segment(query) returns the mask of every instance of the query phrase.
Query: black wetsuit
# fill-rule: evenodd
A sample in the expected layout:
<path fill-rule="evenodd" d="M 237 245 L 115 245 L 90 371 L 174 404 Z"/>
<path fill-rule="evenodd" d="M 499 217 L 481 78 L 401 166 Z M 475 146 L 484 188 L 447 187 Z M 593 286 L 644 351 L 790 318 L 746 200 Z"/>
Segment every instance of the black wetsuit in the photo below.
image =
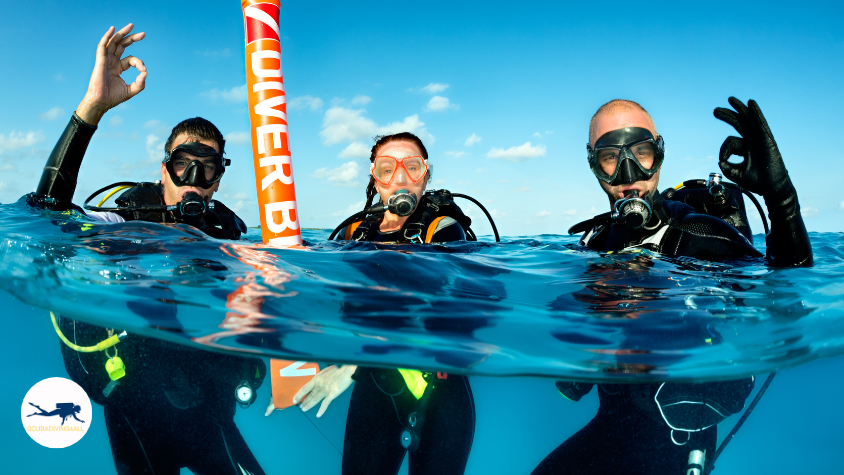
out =
<path fill-rule="evenodd" d="M 408 424 L 408 416 L 419 408 L 419 400 L 410 392 L 398 370 L 358 366 L 347 418 L 342 467 L 342 475 L 392 475 L 398 472 L 407 451 L 401 444 L 401 432 Z M 467 376 L 452 374 L 431 375 L 429 385 L 430 397 L 425 409 L 425 420 L 420 433 L 420 443 L 417 450 L 409 453 L 409 474 L 414 475 L 437 474 L 464 474 L 474 437 L 475 419 L 474 400 Z M 373 309 L 344 305 L 344 317 L 360 325 L 380 328 L 402 326 L 408 322 L 395 322 L 388 318 L 376 318 L 366 315 L 358 317 L 357 313 L 371 314 Z M 422 322 L 429 331 L 467 335 L 487 322 L 468 318 L 456 327 L 454 319 L 449 323 L 438 319 Z M 432 242 L 445 242 L 465 240 L 465 233 L 456 221 L 435 232 Z M 368 266 L 359 266 L 365 273 L 377 281 L 390 280 L 389 265 L 367 271 L 372 268 L 370 261 Z M 403 242 L 400 231 L 385 233 L 378 231 L 371 240 L 377 242 Z M 436 358 L 453 362 L 459 355 L 443 354 Z M 390 302 L 381 302 L 385 312 L 389 310 Z M 391 302 L 404 305 L 408 302 Z"/>
<path fill-rule="evenodd" d="M 598 385 L 600 407 L 594 419 L 545 458 L 534 471 L 534 475 L 557 474 L 656 474 L 675 475 L 685 472 L 691 450 L 705 450 L 709 459 L 714 455 L 717 438 L 717 425 L 694 433 L 672 431 L 660 414 L 654 399 L 660 383 L 648 384 Z M 763 256 L 736 228 L 718 218 L 698 213 L 687 204 L 666 200 L 658 193 L 653 200 L 654 214 L 646 229 L 633 230 L 611 224 L 600 224 L 585 233 L 579 244 L 600 251 L 615 251 L 633 247 L 645 248 L 668 257 L 687 257 L 716 261 L 739 259 L 758 259 Z M 768 259 L 781 265 L 797 265 L 811 260 L 811 248 L 804 228 L 777 219 L 772 213 L 772 228 L 768 238 Z M 753 388 L 753 379 L 747 379 L 691 385 L 729 413 L 739 412 Z M 577 399 L 590 390 L 591 384 L 577 383 Z M 777 243 L 792 242 L 794 248 L 780 249 Z M 714 466 L 707 461 L 703 473 L 709 473 Z M 680 446 L 672 440 L 672 436 L 682 444 L 688 433 L 688 442 Z M 803 233 L 792 231 L 800 227 Z M 782 256 L 797 256 L 790 260 Z M 791 233 L 790 239 L 781 235 Z"/>
<path fill-rule="evenodd" d="M 132 334 L 114 347 L 126 366 L 126 374 L 106 397 L 103 392 L 110 380 L 104 368 L 107 357 L 103 352 L 79 353 L 59 342 L 69 377 L 84 388 L 93 401 L 105 406 L 105 421 L 118 474 L 178 474 L 183 466 L 198 474 L 264 474 L 233 421 L 236 407 L 235 390 L 244 381 L 257 391 L 266 373 L 265 363 L 257 358 L 247 358 L 200 350 L 177 344 Z M 57 208 L 73 207 L 71 202 L 76 186 L 76 178 L 88 143 L 95 129 L 74 116 L 50 156 L 36 192 L 29 197 L 30 203 Z M 131 293 L 141 289 L 139 300 L 127 302 L 128 309 L 146 319 L 150 326 L 178 333 L 182 328 L 176 317 L 176 307 L 165 281 L 144 287 L 127 287 Z M 92 345 L 107 338 L 109 332 L 104 328 L 61 317 L 58 324 L 67 338 L 81 345 Z M 199 223 L 201 230 L 220 238 L 238 239 L 242 230 L 242 222 L 232 213 L 224 219 Z M 218 263 L 203 260 L 195 265 L 202 271 L 226 269 Z M 128 212 L 119 214 L 127 220 L 137 219 Z"/>

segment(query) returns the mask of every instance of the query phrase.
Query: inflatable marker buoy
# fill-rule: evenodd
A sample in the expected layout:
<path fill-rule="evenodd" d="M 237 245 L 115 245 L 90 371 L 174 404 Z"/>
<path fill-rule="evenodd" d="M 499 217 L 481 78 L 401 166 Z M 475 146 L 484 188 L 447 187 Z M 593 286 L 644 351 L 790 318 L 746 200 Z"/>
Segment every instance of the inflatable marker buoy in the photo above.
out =
<path fill-rule="evenodd" d="M 319 364 L 302 361 L 294 361 L 271 359 L 271 380 L 273 404 L 276 409 L 284 409 L 293 405 L 293 398 L 299 390 L 319 372 Z"/>
<path fill-rule="evenodd" d="M 298 210 L 296 200 L 286 113 L 286 96 L 282 74 L 279 21 L 280 5 L 279 0 L 242 0 L 242 6 L 246 41 L 245 56 L 250 127 L 260 217 L 263 241 L 271 244 L 293 246 L 302 244 Z"/>

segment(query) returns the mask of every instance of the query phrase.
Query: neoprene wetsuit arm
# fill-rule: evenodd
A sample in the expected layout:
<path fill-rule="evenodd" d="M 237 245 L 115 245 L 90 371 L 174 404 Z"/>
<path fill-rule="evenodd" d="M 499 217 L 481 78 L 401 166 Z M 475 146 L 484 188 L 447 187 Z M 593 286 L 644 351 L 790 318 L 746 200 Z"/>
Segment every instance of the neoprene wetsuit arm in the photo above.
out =
<path fill-rule="evenodd" d="M 781 190 L 763 196 L 765 200 L 771 226 L 770 232 L 766 237 L 767 255 L 772 266 L 778 267 L 811 266 L 813 262 L 813 253 L 807 231 L 800 210 L 797 193 L 789 177 Z"/>
<path fill-rule="evenodd" d="M 90 140 L 97 128 L 86 123 L 74 113 L 64 131 L 55 146 L 44 167 L 40 181 L 34 194 L 52 198 L 59 202 L 71 203 L 77 184 L 77 178 L 82 161 Z"/>
<path fill-rule="evenodd" d="M 721 219 L 707 215 L 695 213 L 690 213 L 679 219 L 667 232 L 660 246 L 660 253 L 671 256 L 682 256 L 714 261 L 733 258 L 762 257 L 761 253 L 735 228 Z"/>

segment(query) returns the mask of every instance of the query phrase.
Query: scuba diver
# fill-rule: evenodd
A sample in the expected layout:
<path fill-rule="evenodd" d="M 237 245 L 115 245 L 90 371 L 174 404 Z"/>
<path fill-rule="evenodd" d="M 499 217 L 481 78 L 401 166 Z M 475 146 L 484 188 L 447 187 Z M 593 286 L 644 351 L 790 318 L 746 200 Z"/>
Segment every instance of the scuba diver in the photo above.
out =
<path fill-rule="evenodd" d="M 233 421 L 237 405 L 245 407 L 252 403 L 267 371 L 263 360 L 210 352 L 52 315 L 69 377 L 83 387 L 93 401 L 104 406 L 106 424 L 117 474 L 178 474 L 183 466 L 198 474 L 230 473 L 239 475 L 264 473 Z M 141 221 L 189 225 L 212 237 L 235 240 L 246 230 L 243 221 L 221 203 L 211 199 L 230 161 L 223 158 L 225 140 L 213 123 L 201 118 L 187 119 L 176 126 L 165 144 L 160 183 L 129 183 L 111 193 L 124 190 L 116 200 L 117 208 L 86 207 L 91 211 L 83 211 L 72 203 L 79 171 L 87 146 L 105 112 L 143 91 L 147 72 L 142 60 L 131 56 L 121 57 L 126 47 L 144 38 L 144 33 L 131 34 L 132 23 L 117 32 L 110 27 L 99 43 L 89 89 L 49 157 L 36 191 L 26 197 L 31 206 L 59 211 L 84 212 L 93 219 L 106 222 Z M 176 301 L 166 281 L 157 280 L 151 285 L 128 286 L 126 292 L 143 298 L 127 303 L 128 309 L 146 319 L 150 327 L 177 333 L 183 328 L 176 318 Z M 189 270 L 180 265 L 173 278 L 179 278 L 178 272 L 201 273 L 226 269 L 218 263 L 197 258 Z M 120 76 L 132 66 L 141 72 L 130 86 Z M 119 243 L 107 243 L 98 252 L 122 255 Z"/>
<path fill-rule="evenodd" d="M 713 174 L 705 184 L 692 180 L 660 194 L 657 189 L 665 145 L 649 113 L 634 101 L 613 100 L 600 107 L 590 121 L 587 162 L 608 198 L 611 210 L 570 228 L 569 233 L 584 233 L 578 244 L 604 253 L 656 253 L 669 260 L 700 259 L 709 261 L 758 260 L 764 256 L 748 240 L 752 238 L 740 192 L 752 192 L 764 197 L 771 225 L 766 235 L 767 264 L 774 267 L 812 266 L 813 255 L 796 194 L 768 124 L 754 100 L 745 104 L 733 97 L 728 100 L 733 109 L 717 108 L 714 116 L 734 127 L 741 137 L 729 136 L 720 148 L 719 164 L 724 176 L 736 183 L 721 182 L 720 174 Z M 754 385 L 752 377 L 739 380 L 698 383 L 598 384 L 600 406 L 595 419 L 546 457 L 532 473 L 539 475 L 555 473 L 708 474 L 714 467 L 717 422 L 741 410 Z M 569 400 L 578 401 L 595 385 L 576 381 L 557 381 L 557 389 Z M 602 308 L 609 307 L 605 290 L 595 287 Z M 620 371 L 647 372 L 649 368 L 623 366 Z M 745 158 L 740 164 L 727 161 L 734 154 Z"/>
<path fill-rule="evenodd" d="M 321 371 L 294 396 L 293 402 L 305 412 L 321 402 L 317 417 L 323 414 L 331 402 L 355 382 L 347 415 L 342 465 L 342 474 L 396 474 L 408 454 L 410 474 L 464 474 L 473 441 L 475 425 L 474 401 L 468 377 L 450 373 L 344 365 L 331 365 Z M 397 244 L 426 244 L 475 240 L 470 220 L 453 201 L 452 196 L 463 196 L 443 190 L 425 191 L 432 174 L 427 151 L 421 140 L 412 133 L 404 132 L 378 137 L 371 151 L 371 173 L 364 210 L 343 221 L 332 235 L 345 240 Z M 447 318 L 439 311 L 417 297 L 380 291 L 371 299 L 365 289 L 344 289 L 351 297 L 343 305 L 343 319 L 359 326 L 383 331 L 421 326 L 429 333 L 447 333 L 468 342 L 473 331 L 489 324 L 492 308 L 456 310 L 467 318 Z M 503 294 L 503 286 L 483 277 L 477 283 L 452 274 L 453 285 L 440 267 L 408 266 L 405 251 L 389 245 L 388 249 L 400 252 L 385 252 L 377 265 L 370 254 L 351 253 L 345 258 L 381 288 L 406 285 L 421 292 L 437 293 L 447 286 L 457 294 L 468 294 L 488 284 L 484 295 Z M 434 360 L 445 365 L 467 367 L 478 355 L 457 351 L 434 353 Z M 385 354 L 400 346 L 384 341 L 364 346 L 363 351 Z M 411 319 L 401 316 L 410 305 L 421 309 L 419 317 Z M 485 306 L 476 299 L 479 308 Z"/>

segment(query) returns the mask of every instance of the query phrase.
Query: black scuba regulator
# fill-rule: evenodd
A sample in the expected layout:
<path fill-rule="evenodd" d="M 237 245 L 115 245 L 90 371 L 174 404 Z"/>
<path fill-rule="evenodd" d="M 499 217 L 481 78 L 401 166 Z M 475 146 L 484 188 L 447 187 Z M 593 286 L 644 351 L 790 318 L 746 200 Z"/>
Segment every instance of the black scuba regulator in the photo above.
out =
<path fill-rule="evenodd" d="M 387 207 L 390 212 L 400 217 L 409 216 L 415 210 L 417 203 L 416 195 L 404 189 L 398 189 L 388 200 Z"/>
<path fill-rule="evenodd" d="M 113 207 L 101 207 L 106 200 L 117 192 L 125 189 L 137 187 L 160 187 L 160 180 L 153 183 L 120 182 L 115 183 L 96 191 L 86 199 L 83 208 L 91 211 L 110 212 L 163 212 L 170 211 L 178 219 L 189 221 L 199 219 L 207 212 L 214 209 L 214 202 L 206 202 L 204 198 L 197 193 L 193 192 L 185 193 L 180 202 L 173 205 L 162 204 Z M 89 204 L 95 197 L 108 190 L 113 190 L 95 206 Z"/>
<path fill-rule="evenodd" d="M 651 205 L 646 200 L 639 197 L 639 191 L 634 189 L 625 192 L 625 197 L 616 201 L 614 207 L 612 218 L 616 223 L 621 224 L 632 229 L 637 229 L 645 226 L 650 220 L 652 213 Z"/>

